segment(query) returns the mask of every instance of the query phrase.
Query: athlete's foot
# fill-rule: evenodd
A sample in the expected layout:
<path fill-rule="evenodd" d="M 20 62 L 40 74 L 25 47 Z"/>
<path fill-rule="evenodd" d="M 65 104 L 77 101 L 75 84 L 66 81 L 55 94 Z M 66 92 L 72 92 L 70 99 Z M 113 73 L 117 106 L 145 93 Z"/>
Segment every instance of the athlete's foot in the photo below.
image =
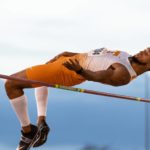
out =
<path fill-rule="evenodd" d="M 46 121 L 43 120 L 43 121 L 38 124 L 38 134 L 36 140 L 36 141 L 33 146 L 34 147 L 38 147 L 44 144 L 47 140 L 48 134 L 50 130 L 49 126 L 47 125 Z"/>
<path fill-rule="evenodd" d="M 38 127 L 33 125 L 31 125 L 31 132 L 27 133 L 24 133 L 22 130 L 21 133 L 22 133 L 20 141 L 18 146 L 16 150 L 29 150 L 36 141 L 37 136 L 38 132 Z"/>

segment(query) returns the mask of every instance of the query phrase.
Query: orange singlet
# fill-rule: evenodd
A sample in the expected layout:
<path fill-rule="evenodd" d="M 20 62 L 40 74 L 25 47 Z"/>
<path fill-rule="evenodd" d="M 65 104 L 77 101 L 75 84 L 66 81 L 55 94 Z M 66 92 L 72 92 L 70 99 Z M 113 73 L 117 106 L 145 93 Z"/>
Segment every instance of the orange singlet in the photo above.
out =
<path fill-rule="evenodd" d="M 71 57 L 65 57 L 63 56 L 59 58 L 55 61 L 51 63 L 34 66 L 26 69 L 26 74 L 28 79 L 31 80 L 35 80 L 44 82 L 52 84 L 58 84 L 66 86 L 73 86 L 81 83 L 85 81 L 85 79 L 80 75 L 76 73 L 75 72 L 68 69 L 63 65 L 63 63 L 70 59 L 76 59 L 80 62 L 81 66 L 86 56 L 85 54 L 78 54 Z M 39 86 L 33 85 L 31 86 L 36 87 L 38 87 Z"/>

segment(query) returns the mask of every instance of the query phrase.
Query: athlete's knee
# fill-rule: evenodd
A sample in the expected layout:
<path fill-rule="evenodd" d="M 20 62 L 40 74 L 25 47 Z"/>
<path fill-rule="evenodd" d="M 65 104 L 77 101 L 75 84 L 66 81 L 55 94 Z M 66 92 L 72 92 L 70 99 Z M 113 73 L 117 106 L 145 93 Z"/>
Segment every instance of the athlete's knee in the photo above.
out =
<path fill-rule="evenodd" d="M 22 94 L 23 94 L 22 88 L 17 85 L 19 84 L 16 84 L 16 82 L 12 80 L 6 80 L 5 85 L 5 89 L 8 97 L 12 99 L 16 97 L 21 95 Z"/>
<path fill-rule="evenodd" d="M 11 80 L 6 80 L 5 84 L 5 88 L 7 91 L 13 88 L 14 86 L 14 82 Z"/>

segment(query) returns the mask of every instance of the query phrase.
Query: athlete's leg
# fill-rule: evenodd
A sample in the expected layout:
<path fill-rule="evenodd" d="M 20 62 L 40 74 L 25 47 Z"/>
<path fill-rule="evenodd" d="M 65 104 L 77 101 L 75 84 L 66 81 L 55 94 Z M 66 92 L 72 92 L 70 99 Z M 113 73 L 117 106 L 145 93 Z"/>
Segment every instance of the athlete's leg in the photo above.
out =
<path fill-rule="evenodd" d="M 37 115 L 38 113 L 37 125 L 40 132 L 39 136 L 37 136 L 37 142 L 32 146 L 34 147 L 38 147 L 44 144 L 47 140 L 48 134 L 50 129 L 47 123 L 46 122 L 47 109 L 48 97 L 48 87 L 43 86 L 41 87 L 35 88 L 35 95 L 37 106 Z"/>
<path fill-rule="evenodd" d="M 35 88 L 35 95 L 37 106 L 37 117 L 38 115 L 37 122 L 38 126 L 41 122 L 46 120 L 47 109 L 48 97 L 48 87 L 43 86 L 41 87 Z"/>
<path fill-rule="evenodd" d="M 24 150 L 28 149 L 32 146 L 36 139 L 36 137 L 38 133 L 38 128 L 35 126 L 30 124 L 30 121 L 28 113 L 27 102 L 27 98 L 24 94 L 23 88 L 30 88 L 33 86 L 27 83 L 16 81 L 11 80 L 7 80 L 5 84 L 5 86 L 6 92 L 9 98 L 13 108 L 16 113 L 17 116 L 20 122 L 22 129 L 22 137 L 17 148 L 17 150 Z M 12 75 L 12 76 L 21 78 L 26 79 L 27 79 L 26 74 L 26 70 L 22 71 Z"/>
<path fill-rule="evenodd" d="M 23 89 L 26 88 L 33 88 L 31 87 L 33 86 L 28 83 L 26 83 L 18 81 L 11 80 L 7 80 L 5 83 L 5 87 L 8 98 L 9 96 L 10 101 L 12 104 L 14 109 L 21 109 L 19 110 L 15 110 L 20 121 L 23 126 L 22 125 L 24 133 L 25 132 L 29 132 L 31 129 L 30 130 L 30 125 L 29 118 L 24 120 L 28 120 L 28 123 L 23 121 L 22 120 L 21 116 L 20 115 L 24 116 L 26 118 L 28 117 L 27 106 L 27 99 L 25 95 L 24 96 L 24 92 Z M 23 71 L 22 71 L 12 75 L 12 76 L 20 78 L 27 79 L 25 70 Z M 18 108 L 17 103 L 20 105 L 22 103 L 26 104 L 24 105 L 23 105 Z M 23 107 L 27 107 L 26 108 L 22 109 Z M 24 109 L 24 113 L 23 111 Z M 23 114 L 20 114 L 21 113 Z"/>

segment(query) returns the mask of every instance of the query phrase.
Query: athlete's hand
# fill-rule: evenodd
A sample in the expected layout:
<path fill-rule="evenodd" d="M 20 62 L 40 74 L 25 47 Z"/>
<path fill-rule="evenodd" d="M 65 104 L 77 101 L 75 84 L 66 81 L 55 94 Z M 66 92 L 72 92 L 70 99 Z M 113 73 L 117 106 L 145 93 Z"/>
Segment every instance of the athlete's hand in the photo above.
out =
<path fill-rule="evenodd" d="M 67 61 L 64 63 L 63 64 L 67 69 L 77 72 L 81 70 L 82 69 L 81 65 L 80 65 L 78 60 L 76 59 L 73 60 L 69 59 L 69 61 Z"/>

